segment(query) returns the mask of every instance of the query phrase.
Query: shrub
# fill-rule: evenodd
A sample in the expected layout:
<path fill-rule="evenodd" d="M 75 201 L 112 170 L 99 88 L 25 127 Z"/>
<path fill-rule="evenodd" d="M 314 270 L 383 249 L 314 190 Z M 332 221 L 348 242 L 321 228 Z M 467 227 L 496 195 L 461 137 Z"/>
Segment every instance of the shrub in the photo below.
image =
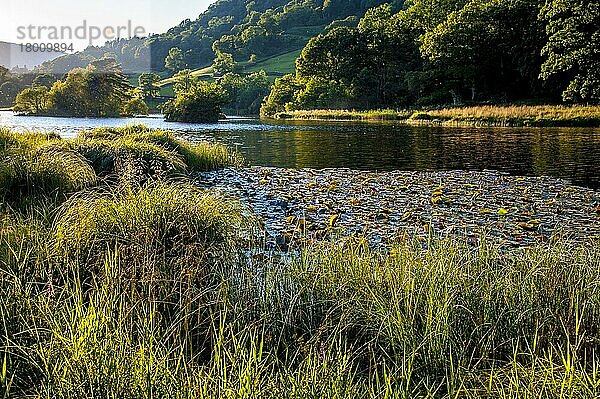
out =
<path fill-rule="evenodd" d="M 148 105 L 142 99 L 138 98 L 132 98 L 123 104 L 123 108 L 121 112 L 121 116 L 124 116 L 148 115 L 149 111 Z"/>
<path fill-rule="evenodd" d="M 216 122 L 223 116 L 222 112 L 222 108 L 227 102 L 227 94 L 220 85 L 213 83 L 209 83 L 198 81 L 194 85 L 189 91 L 183 92 L 178 92 L 175 100 L 169 102 L 164 105 L 163 110 L 166 121 L 173 122 L 200 123 Z"/>
<path fill-rule="evenodd" d="M 34 115 L 44 113 L 48 110 L 49 105 L 48 92 L 48 88 L 44 86 L 36 87 L 27 88 L 17 95 L 13 110 L 17 112 L 29 115 Z"/>
<path fill-rule="evenodd" d="M 73 142 L 75 150 L 89 161 L 98 175 L 103 176 L 111 175 L 127 181 L 142 181 L 152 176 L 161 177 L 185 171 L 186 166 L 182 158 L 177 154 L 153 143 L 137 141 L 128 138 L 115 140 L 77 140 Z"/>

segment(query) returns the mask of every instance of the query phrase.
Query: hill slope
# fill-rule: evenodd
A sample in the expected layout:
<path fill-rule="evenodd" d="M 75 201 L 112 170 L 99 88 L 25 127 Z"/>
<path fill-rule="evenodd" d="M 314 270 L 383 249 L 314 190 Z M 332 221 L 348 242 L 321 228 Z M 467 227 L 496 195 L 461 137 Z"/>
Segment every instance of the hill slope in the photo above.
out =
<path fill-rule="evenodd" d="M 184 51 L 187 68 L 198 69 L 211 64 L 216 55 L 213 48 L 223 52 L 231 53 L 239 63 L 247 61 L 253 53 L 259 61 L 280 54 L 288 53 L 302 48 L 310 38 L 321 32 L 331 22 L 354 16 L 361 17 L 367 9 L 383 2 L 383 0 L 218 0 L 195 20 L 186 20 L 162 34 L 143 39 L 119 40 L 107 43 L 104 47 L 91 47 L 80 53 L 66 56 L 44 64 L 42 69 L 46 72 L 63 73 L 74 67 L 81 66 L 108 53 L 114 54 L 127 72 L 142 72 L 151 69 L 157 72 L 165 72 L 164 61 L 170 49 L 176 46 Z M 284 70 L 288 71 L 290 67 L 288 63 Z"/>

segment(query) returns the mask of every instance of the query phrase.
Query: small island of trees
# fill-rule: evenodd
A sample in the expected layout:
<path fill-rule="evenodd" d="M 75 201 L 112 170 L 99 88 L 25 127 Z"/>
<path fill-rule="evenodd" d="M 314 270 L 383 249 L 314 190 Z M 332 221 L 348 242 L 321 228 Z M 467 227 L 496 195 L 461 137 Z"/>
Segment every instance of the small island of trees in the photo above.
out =
<path fill-rule="evenodd" d="M 50 86 L 34 84 L 17 95 L 13 111 L 27 115 L 94 117 L 108 117 L 142 115 L 148 114 L 148 108 L 144 101 L 135 95 L 135 91 L 129 83 L 127 78 L 114 58 L 107 57 L 90 63 L 87 68 L 76 68 L 69 72 L 64 79 L 55 82 Z"/>

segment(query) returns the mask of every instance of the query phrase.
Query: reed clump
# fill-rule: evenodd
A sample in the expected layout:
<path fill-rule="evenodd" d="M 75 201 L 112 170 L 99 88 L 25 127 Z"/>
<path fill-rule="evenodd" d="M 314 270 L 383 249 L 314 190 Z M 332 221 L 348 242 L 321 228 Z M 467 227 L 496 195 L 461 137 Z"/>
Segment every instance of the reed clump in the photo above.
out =
<path fill-rule="evenodd" d="M 83 266 L 101 266 L 108 249 L 117 251 L 124 262 L 131 265 L 130 279 L 143 279 L 152 273 L 169 274 L 187 267 L 189 273 L 202 272 L 204 267 L 215 262 L 217 257 L 222 257 L 235 250 L 237 242 L 243 239 L 242 233 L 252 228 L 253 220 L 238 202 L 232 199 L 221 198 L 183 182 L 153 181 L 141 187 L 123 187 L 119 189 L 87 191 L 73 197 L 61 206 L 57 214 L 55 227 L 58 250 L 61 256 L 67 259 L 76 259 Z"/>
<path fill-rule="evenodd" d="M 440 109 L 426 110 L 412 116 L 412 120 L 436 120 L 444 124 L 461 124 L 503 126 L 568 127 L 595 127 L 600 126 L 600 107 L 596 106 L 575 105 L 571 106 L 546 106 L 485 106 L 453 107 Z"/>
<path fill-rule="evenodd" d="M 36 195 L 45 195 L 51 197 L 63 197 L 67 194 L 94 185 L 96 181 L 96 175 L 85 159 L 78 153 L 60 145 L 60 139 L 54 135 L 36 134 L 23 134 L 2 130 L 0 134 L 0 197 L 6 201 L 12 203 L 18 202 L 25 197 Z"/>
<path fill-rule="evenodd" d="M 124 175 L 133 173 L 139 177 L 148 176 L 170 176 L 183 173 L 190 173 L 214 170 L 228 166 L 239 166 L 242 162 L 241 158 L 237 153 L 229 151 L 224 145 L 209 143 L 193 143 L 176 138 L 172 133 L 159 130 L 151 130 L 143 126 L 137 125 L 123 128 L 99 128 L 82 132 L 72 143 L 75 150 L 83 154 L 91 163 L 98 174 L 103 175 Z"/>
<path fill-rule="evenodd" d="M 382 110 L 371 110 L 367 111 L 349 110 L 300 110 L 288 111 L 275 115 L 275 119 L 295 119 L 318 120 L 336 120 L 341 121 L 348 120 L 352 121 L 353 120 L 359 121 L 364 120 L 406 120 L 413 114 L 409 111 L 404 111 L 389 109 L 384 109 Z"/>

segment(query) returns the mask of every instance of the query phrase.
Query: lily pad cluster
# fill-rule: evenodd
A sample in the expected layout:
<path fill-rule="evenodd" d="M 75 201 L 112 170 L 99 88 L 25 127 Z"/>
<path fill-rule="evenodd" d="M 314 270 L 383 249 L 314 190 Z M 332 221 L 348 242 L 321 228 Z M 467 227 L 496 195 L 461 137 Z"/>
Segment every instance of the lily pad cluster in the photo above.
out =
<path fill-rule="evenodd" d="M 253 167 L 249 168 L 231 168 L 199 175 L 199 184 L 210 186 L 248 202 L 265 225 L 268 244 L 280 247 L 311 240 L 319 240 L 338 234 L 367 237 L 373 245 L 386 245 L 414 235 L 425 240 L 432 234 L 440 236 L 458 235 L 467 236 L 475 243 L 483 236 L 511 246 L 523 246 L 560 237 L 567 237 L 574 240 L 594 239 L 600 237 L 600 193 L 591 189 L 575 186 L 563 180 L 547 177 L 517 177 L 492 171 L 476 172 L 466 171 L 418 172 L 397 171 L 381 173 L 343 169 L 291 169 Z"/>

